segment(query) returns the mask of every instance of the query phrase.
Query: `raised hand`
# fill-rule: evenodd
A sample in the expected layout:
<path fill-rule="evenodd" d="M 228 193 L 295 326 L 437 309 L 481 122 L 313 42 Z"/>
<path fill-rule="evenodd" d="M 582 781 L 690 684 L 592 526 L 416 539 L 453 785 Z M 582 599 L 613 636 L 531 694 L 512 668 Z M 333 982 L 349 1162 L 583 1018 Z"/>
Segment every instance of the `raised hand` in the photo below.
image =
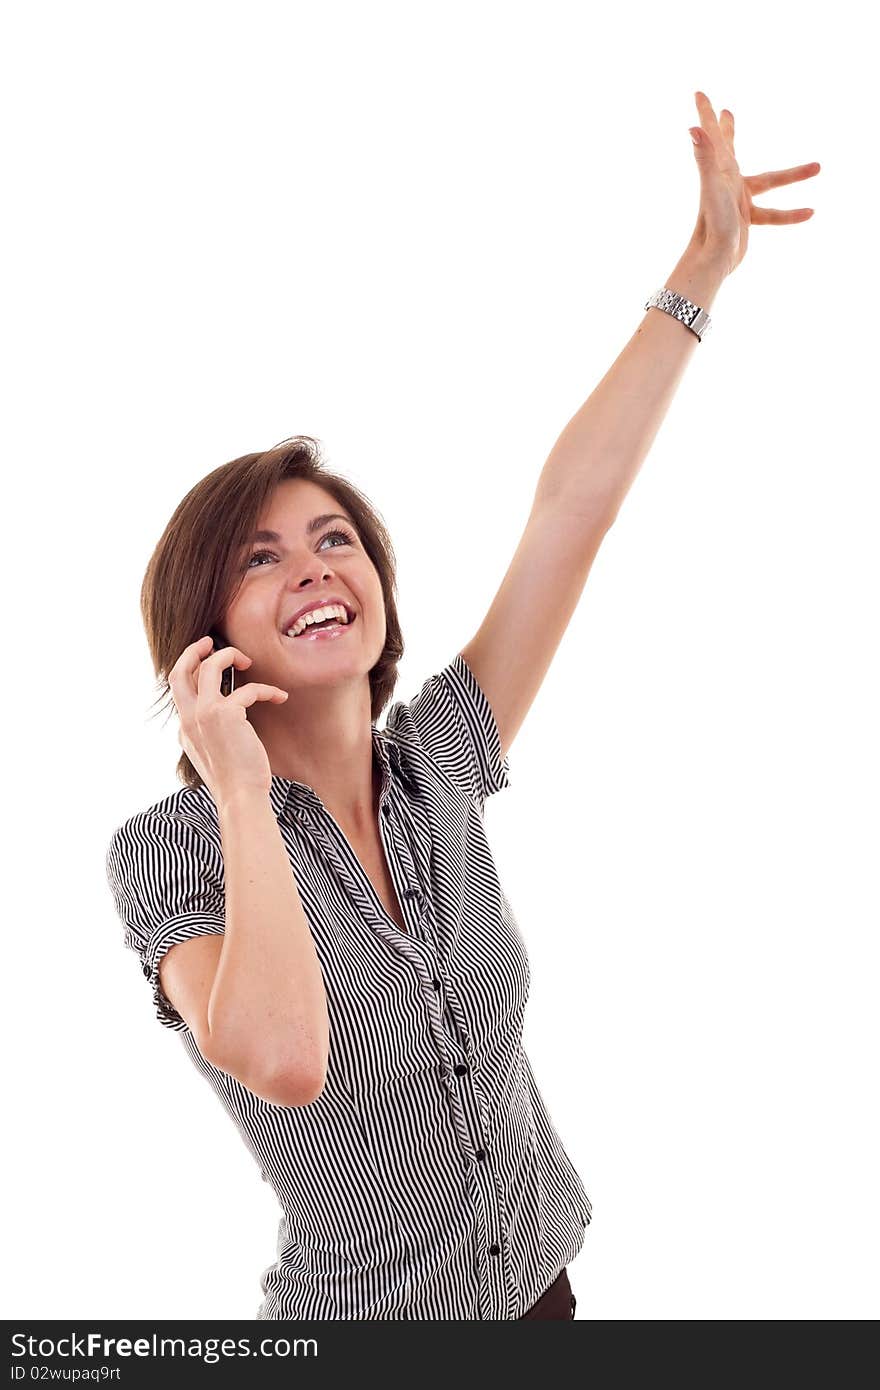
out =
<path fill-rule="evenodd" d="M 816 162 L 749 176 L 741 175 L 734 151 L 734 117 L 731 111 L 723 108 L 718 119 L 706 94 L 697 90 L 695 97 L 701 124 L 691 131 L 697 135 L 694 151 L 700 174 L 701 187 L 700 204 L 694 239 L 716 257 L 729 275 L 741 262 L 747 250 L 750 225 L 785 225 L 805 221 L 812 217 L 814 208 L 800 208 L 788 210 L 755 206 L 752 198 L 774 188 L 815 176 L 820 170 L 820 163 Z"/>

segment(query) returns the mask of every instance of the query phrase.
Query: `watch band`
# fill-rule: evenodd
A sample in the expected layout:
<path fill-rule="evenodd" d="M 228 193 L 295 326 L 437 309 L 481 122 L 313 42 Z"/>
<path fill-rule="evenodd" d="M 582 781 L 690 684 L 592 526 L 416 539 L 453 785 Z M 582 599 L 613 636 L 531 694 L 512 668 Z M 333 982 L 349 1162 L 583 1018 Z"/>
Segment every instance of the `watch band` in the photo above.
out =
<path fill-rule="evenodd" d="M 645 310 L 656 307 L 676 318 L 692 331 L 700 342 L 712 326 L 712 321 L 707 311 L 683 296 L 664 287 L 654 292 L 645 305 Z"/>

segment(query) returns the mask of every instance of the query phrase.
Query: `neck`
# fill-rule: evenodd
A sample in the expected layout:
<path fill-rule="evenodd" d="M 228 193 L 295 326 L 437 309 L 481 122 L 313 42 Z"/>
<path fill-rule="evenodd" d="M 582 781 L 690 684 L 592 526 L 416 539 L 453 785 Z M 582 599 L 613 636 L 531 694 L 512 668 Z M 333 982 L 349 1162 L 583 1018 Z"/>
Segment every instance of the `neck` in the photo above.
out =
<path fill-rule="evenodd" d="M 259 701 L 248 708 L 248 716 L 266 750 L 272 773 L 301 783 L 312 789 L 340 826 L 357 835 L 376 825 L 382 773 L 374 761 L 369 682 L 353 695 L 350 688 L 299 690 L 282 706 Z"/>

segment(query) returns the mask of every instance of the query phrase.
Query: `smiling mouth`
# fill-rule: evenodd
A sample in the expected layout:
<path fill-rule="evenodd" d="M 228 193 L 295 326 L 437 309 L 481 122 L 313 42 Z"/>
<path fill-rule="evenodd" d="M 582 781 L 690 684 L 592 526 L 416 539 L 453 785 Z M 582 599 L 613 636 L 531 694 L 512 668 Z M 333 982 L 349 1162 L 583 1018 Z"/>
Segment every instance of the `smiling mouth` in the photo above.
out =
<path fill-rule="evenodd" d="M 340 636 L 355 624 L 357 618 L 356 614 L 347 622 L 343 623 L 335 618 L 326 620 L 320 623 L 314 623 L 310 624 L 294 637 L 284 634 L 287 640 L 296 641 L 323 638 L 335 638 Z"/>

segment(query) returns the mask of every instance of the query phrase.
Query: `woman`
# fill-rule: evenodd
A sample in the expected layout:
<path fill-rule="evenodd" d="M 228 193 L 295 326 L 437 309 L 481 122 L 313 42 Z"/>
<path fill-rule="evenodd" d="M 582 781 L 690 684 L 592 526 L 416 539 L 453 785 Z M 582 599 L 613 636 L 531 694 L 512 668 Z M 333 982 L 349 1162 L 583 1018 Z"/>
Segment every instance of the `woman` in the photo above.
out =
<path fill-rule="evenodd" d="M 700 124 L 692 133 L 701 182 L 700 214 L 686 250 L 633 338 L 557 442 L 539 478 L 531 516 L 497 596 L 475 637 L 407 703 L 394 703 L 381 733 L 375 722 L 392 695 L 403 645 L 396 611 L 393 549 L 380 519 L 355 487 L 324 469 L 308 436 L 223 465 L 180 503 L 150 561 L 141 598 L 148 640 L 180 718 L 182 789 L 129 819 L 113 834 L 106 867 L 128 946 L 137 951 L 162 1025 L 181 1032 L 187 1050 L 235 1121 L 282 1205 L 276 1261 L 263 1272 L 259 1319 L 572 1319 L 576 1305 L 566 1270 L 582 1246 L 592 1206 L 545 1108 L 520 1039 L 530 977 L 527 951 L 497 876 L 482 822 L 486 797 L 508 785 L 508 753 L 580 597 L 593 560 L 658 429 L 720 285 L 745 255 L 750 225 L 803 222 L 813 210 L 759 210 L 751 196 L 817 174 L 818 163 L 744 179 L 733 152 L 733 117 L 696 93 Z"/>

